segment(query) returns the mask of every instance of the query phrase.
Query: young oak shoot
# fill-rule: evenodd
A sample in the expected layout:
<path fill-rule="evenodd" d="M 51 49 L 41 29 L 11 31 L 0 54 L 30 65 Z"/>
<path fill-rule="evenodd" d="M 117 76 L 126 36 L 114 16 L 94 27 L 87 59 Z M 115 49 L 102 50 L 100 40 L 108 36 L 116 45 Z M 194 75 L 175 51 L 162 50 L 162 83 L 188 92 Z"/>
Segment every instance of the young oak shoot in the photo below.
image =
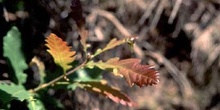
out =
<path fill-rule="evenodd" d="M 157 84 L 159 81 L 159 72 L 155 70 L 153 66 L 145 65 L 140 64 L 141 60 L 136 58 L 133 58 L 120 60 L 117 57 L 109 59 L 108 61 L 104 62 L 103 61 L 95 62 L 93 60 L 94 57 L 106 51 L 114 48 L 127 42 L 127 44 L 128 42 L 135 38 L 128 38 L 120 40 L 115 39 L 111 40 L 103 49 L 99 49 L 92 55 L 90 59 L 89 59 L 79 66 L 65 74 L 67 75 L 68 75 L 74 72 L 82 67 L 94 68 L 96 66 L 103 70 L 107 70 L 111 69 L 114 74 L 117 75 L 124 76 L 130 86 L 132 86 L 135 84 L 141 87 L 145 85 L 145 86 Z M 64 74 L 66 70 L 71 68 L 72 67 L 68 64 L 74 61 L 75 57 L 74 58 L 75 52 L 70 52 L 70 47 L 68 47 L 66 42 L 63 41 L 54 34 L 50 34 L 50 35 L 46 40 L 47 44 L 45 45 L 49 48 L 48 51 L 53 57 L 56 64 L 60 65 L 64 70 Z M 78 85 L 77 86 L 87 90 L 95 92 L 105 96 L 117 103 L 120 103 L 124 105 L 132 106 L 136 105 L 130 100 L 131 99 L 119 91 L 121 90 L 119 90 L 114 88 L 107 85 L 107 84 L 99 82 L 87 81 L 80 81 L 76 83 Z M 62 78 L 60 77 L 46 84 L 46 86 L 35 89 L 35 91 L 37 91 L 42 88 L 46 87 L 60 80 Z M 73 83 L 75 82 L 68 82 L 71 83 L 75 84 Z"/>

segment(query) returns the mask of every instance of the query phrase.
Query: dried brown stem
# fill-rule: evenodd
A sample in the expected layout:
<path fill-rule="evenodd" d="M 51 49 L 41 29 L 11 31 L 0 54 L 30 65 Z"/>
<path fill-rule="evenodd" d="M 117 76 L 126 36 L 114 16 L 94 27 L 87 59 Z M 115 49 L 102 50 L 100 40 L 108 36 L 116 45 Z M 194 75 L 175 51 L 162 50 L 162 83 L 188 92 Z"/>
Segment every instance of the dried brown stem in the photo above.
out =
<path fill-rule="evenodd" d="M 153 58 L 157 60 L 158 63 L 159 61 L 159 63 L 164 65 L 166 69 L 170 74 L 176 82 L 178 85 L 182 94 L 185 96 L 189 97 L 193 94 L 193 90 L 190 84 L 185 75 L 187 74 L 181 71 L 171 62 L 160 53 L 159 52 L 155 52 L 151 51 L 151 52 L 146 53 Z"/>
<path fill-rule="evenodd" d="M 174 19 L 175 18 L 180 7 L 182 2 L 182 0 L 176 0 L 176 2 L 172 11 L 170 17 L 168 21 L 169 24 L 172 24 Z"/>
<path fill-rule="evenodd" d="M 156 13 L 152 22 L 151 21 L 150 30 L 155 29 L 155 27 L 156 27 L 159 20 L 163 11 L 165 6 L 164 6 L 167 1 L 168 0 L 161 0 L 156 12 Z"/>
<path fill-rule="evenodd" d="M 160 0 L 153 0 L 149 6 L 150 7 L 146 10 L 148 11 L 145 11 L 145 12 L 138 22 L 139 26 L 140 25 L 144 24 L 145 20 L 148 19 L 148 18 L 151 14 L 154 9 L 155 9 L 156 5 L 159 1 Z"/>
<path fill-rule="evenodd" d="M 101 16 L 107 19 L 112 22 L 119 31 L 124 37 L 129 37 L 133 35 L 119 22 L 119 21 L 113 14 L 107 11 L 99 9 L 94 9 L 93 12 L 94 12 L 100 16 Z M 138 45 L 134 45 L 134 51 L 138 58 L 143 58 L 144 54 L 140 47 Z"/>

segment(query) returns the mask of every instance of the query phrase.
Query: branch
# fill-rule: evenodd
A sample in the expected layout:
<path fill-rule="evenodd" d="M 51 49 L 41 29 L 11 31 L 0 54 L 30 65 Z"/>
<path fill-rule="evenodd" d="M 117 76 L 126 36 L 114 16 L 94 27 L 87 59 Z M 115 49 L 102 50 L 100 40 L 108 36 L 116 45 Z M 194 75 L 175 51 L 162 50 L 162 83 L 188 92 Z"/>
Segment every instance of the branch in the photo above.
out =
<path fill-rule="evenodd" d="M 148 53 L 147 51 L 147 55 L 157 60 L 158 63 L 163 64 L 168 72 L 172 76 L 174 80 L 177 84 L 180 89 L 180 91 L 183 95 L 188 97 L 189 95 L 189 97 L 193 95 L 193 90 L 191 86 L 189 81 L 187 79 L 185 75 L 187 74 L 181 71 L 171 62 L 160 53 L 158 52 L 149 51 Z"/>
<path fill-rule="evenodd" d="M 143 25 L 146 19 L 150 18 L 149 17 L 152 13 L 152 12 L 155 8 L 159 1 L 160 0 L 153 0 L 150 4 L 148 10 L 147 8 L 147 12 L 146 10 L 145 12 L 142 16 L 138 22 L 139 25 Z"/>
<path fill-rule="evenodd" d="M 172 24 L 174 19 L 176 16 L 182 2 L 182 0 L 177 0 L 172 11 L 168 21 L 169 24 Z"/>
<path fill-rule="evenodd" d="M 41 85 L 36 88 L 30 90 L 28 91 L 35 92 L 36 92 L 51 85 L 62 79 L 71 74 L 78 70 L 86 65 L 87 61 L 86 59 L 82 64 L 73 69 L 69 71 L 63 75 L 62 75 L 47 83 Z"/>
<path fill-rule="evenodd" d="M 150 30 L 156 29 L 154 28 L 156 27 L 158 23 L 162 13 L 165 7 L 165 5 L 167 1 L 168 0 L 161 0 L 159 5 L 156 11 L 156 13 L 153 20 L 150 25 Z"/>

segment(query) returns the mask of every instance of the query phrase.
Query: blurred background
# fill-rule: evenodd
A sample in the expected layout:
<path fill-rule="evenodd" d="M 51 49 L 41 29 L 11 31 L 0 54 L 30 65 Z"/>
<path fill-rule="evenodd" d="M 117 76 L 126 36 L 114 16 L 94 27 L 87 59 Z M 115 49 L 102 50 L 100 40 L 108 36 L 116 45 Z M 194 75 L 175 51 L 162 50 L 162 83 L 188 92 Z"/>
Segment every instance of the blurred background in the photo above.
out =
<path fill-rule="evenodd" d="M 117 78 L 112 75 L 104 72 L 103 77 L 113 85 L 117 87 L 130 96 L 133 101 L 137 102 L 139 106 L 132 108 L 120 105 L 102 96 L 79 89 L 75 91 L 65 91 L 56 93 L 53 95 L 63 103 L 66 109 L 87 110 L 126 110 L 130 109 L 141 110 L 216 110 L 220 109 L 220 60 L 219 56 L 220 52 L 220 0 L 81 0 L 83 11 L 83 15 L 86 20 L 86 27 L 89 32 L 88 43 L 92 44 L 88 51 L 93 52 L 98 48 L 103 47 L 113 38 L 121 39 L 125 37 L 137 36 L 138 38 L 135 43 L 133 52 L 128 45 L 120 46 L 99 56 L 100 58 L 105 60 L 116 56 L 122 59 L 136 57 L 142 59 L 142 64 L 156 65 L 154 66 L 160 73 L 160 83 L 155 86 L 143 87 L 142 88 L 135 86 L 130 88 L 127 83 L 123 78 Z M 56 34 L 73 46 L 73 50 L 77 51 L 77 58 L 82 61 L 82 48 L 79 41 L 79 37 L 76 24 L 70 15 L 71 0 L 0 0 L 0 37 L 1 47 L 3 38 L 12 25 L 16 25 L 22 33 L 23 45 L 23 49 L 28 63 L 35 56 L 39 56 L 45 63 L 46 67 L 53 69 L 51 58 L 46 54 L 44 44 L 44 38 L 52 32 Z M 0 50 L 0 80 L 8 79 L 4 74 L 8 72 L 5 59 L 2 54 L 2 47 Z"/>

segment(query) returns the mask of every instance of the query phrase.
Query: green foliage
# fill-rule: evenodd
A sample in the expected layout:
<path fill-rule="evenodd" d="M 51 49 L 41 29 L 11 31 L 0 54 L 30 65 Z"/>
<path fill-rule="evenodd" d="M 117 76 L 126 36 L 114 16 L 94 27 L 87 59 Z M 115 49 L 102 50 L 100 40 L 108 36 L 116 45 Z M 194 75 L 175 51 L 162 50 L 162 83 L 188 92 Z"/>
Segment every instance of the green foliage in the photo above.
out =
<path fill-rule="evenodd" d="M 75 90 L 78 85 L 79 84 L 74 82 L 78 82 L 83 81 L 85 82 L 98 81 L 102 80 L 102 78 L 101 74 L 102 70 L 96 67 L 92 68 L 94 69 L 85 68 L 78 70 L 74 73 L 72 77 L 70 75 L 70 79 L 74 79 L 71 81 L 75 83 L 68 83 L 67 88 L 73 90 Z"/>
<path fill-rule="evenodd" d="M 28 101 L 28 105 L 27 105 L 30 110 L 46 110 L 42 102 L 40 102 L 42 101 L 38 99 L 34 99 L 34 97 L 31 97 Z"/>
<path fill-rule="evenodd" d="M 2 103 L 7 103 L 14 99 L 18 100 L 23 101 L 26 99 L 30 99 L 31 95 L 30 92 L 29 92 L 21 85 L 16 85 L 12 83 L 8 84 L 4 83 L 0 83 L 0 99 L 4 102 Z"/>
<path fill-rule="evenodd" d="M 96 67 L 95 67 L 91 69 L 87 68 L 84 68 L 77 71 L 76 72 L 75 74 L 77 75 L 77 78 L 74 79 L 74 81 L 98 81 L 102 79 L 102 78 L 101 74 L 102 70 Z"/>
<path fill-rule="evenodd" d="M 5 37 L 4 35 L 3 42 L 3 53 L 4 57 L 7 57 L 15 73 L 16 78 L 19 84 L 25 83 L 26 82 L 26 78 L 27 76 L 23 71 L 28 68 L 28 67 L 25 61 L 25 58 L 21 49 L 22 44 L 21 39 L 21 34 L 17 28 L 18 27 L 12 27 L 11 30 L 10 29 Z"/>

